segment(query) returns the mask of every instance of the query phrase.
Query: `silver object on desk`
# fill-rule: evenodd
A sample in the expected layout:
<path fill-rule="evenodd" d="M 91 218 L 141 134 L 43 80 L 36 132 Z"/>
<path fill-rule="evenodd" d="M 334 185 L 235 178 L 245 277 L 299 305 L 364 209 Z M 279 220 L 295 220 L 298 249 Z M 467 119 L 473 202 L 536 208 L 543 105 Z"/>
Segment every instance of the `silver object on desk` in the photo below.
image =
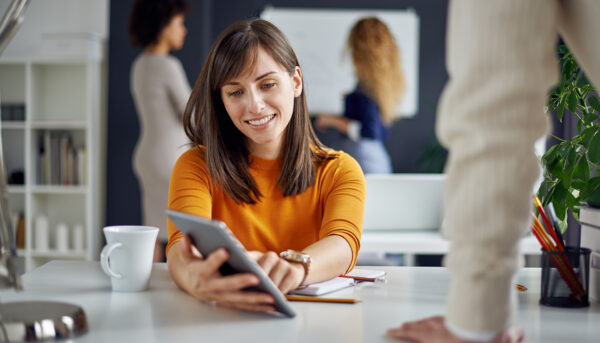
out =
<path fill-rule="evenodd" d="M 85 313 L 81 307 L 67 303 L 43 301 L 20 301 L 22 302 L 0 303 L 0 342 L 46 341 L 51 340 L 61 340 L 77 336 L 87 332 L 88 328 Z M 13 237 L 9 211 L 6 170 L 4 165 L 1 134 L 0 130 L 0 288 L 14 288 L 18 290 L 22 290 L 20 279 L 15 267 L 16 253 L 16 246 Z M 24 20 L 24 12 L 30 0 L 13 0 L 0 22 L 0 56 Z"/>

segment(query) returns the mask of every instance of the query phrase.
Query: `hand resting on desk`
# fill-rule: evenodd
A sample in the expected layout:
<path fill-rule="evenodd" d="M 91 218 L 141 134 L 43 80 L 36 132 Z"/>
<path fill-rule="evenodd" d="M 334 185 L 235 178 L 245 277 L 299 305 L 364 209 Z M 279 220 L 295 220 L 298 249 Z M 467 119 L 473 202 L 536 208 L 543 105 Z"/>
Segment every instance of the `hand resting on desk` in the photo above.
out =
<path fill-rule="evenodd" d="M 218 271 L 222 264 L 230 257 L 225 249 L 219 249 L 204 258 L 191 243 L 187 236 L 172 246 L 169 252 L 168 261 L 169 270 L 172 278 L 179 287 L 201 301 L 214 302 L 220 306 L 251 311 L 264 312 L 275 311 L 273 297 L 267 293 L 243 291 L 247 287 L 258 285 L 259 280 L 255 275 L 248 273 L 242 273 L 226 276 L 222 276 Z M 297 287 L 304 273 L 303 269 L 299 270 L 287 262 L 282 260 L 274 253 L 251 252 L 250 256 L 255 259 L 258 263 L 280 289 L 286 292 Z"/>

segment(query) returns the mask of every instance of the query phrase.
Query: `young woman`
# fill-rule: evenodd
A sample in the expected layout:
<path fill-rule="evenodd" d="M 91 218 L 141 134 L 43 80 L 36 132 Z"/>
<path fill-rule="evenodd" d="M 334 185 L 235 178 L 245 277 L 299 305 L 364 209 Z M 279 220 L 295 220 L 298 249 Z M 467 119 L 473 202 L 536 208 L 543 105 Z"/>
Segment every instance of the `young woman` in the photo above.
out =
<path fill-rule="evenodd" d="M 351 55 L 358 82 L 354 91 L 346 96 L 344 113 L 342 117 L 327 115 L 320 115 L 315 122 L 315 126 L 321 131 L 331 128 L 340 131 L 343 135 L 339 141 L 339 146 L 334 146 L 347 152 L 358 160 L 365 173 L 392 173 L 391 160 L 384 145 L 385 140 L 389 134 L 389 127 L 393 119 L 395 110 L 405 90 L 404 76 L 400 61 L 398 49 L 394 38 L 385 23 L 374 17 L 360 19 L 352 28 L 348 38 L 348 45 Z"/>
<path fill-rule="evenodd" d="M 365 197 L 364 177 L 358 164 L 347 154 L 327 149 L 319 142 L 311 128 L 304 95 L 302 74 L 295 54 L 285 36 L 272 24 L 264 20 L 257 19 L 234 23 L 217 38 L 193 90 L 184 115 L 184 125 L 187 135 L 196 145 L 180 157 L 172 173 L 169 196 L 169 208 L 225 222 L 236 236 L 284 294 L 300 285 L 322 281 L 346 273 L 354 266 L 359 248 Z M 241 291 L 247 287 L 257 284 L 258 280 L 253 274 L 219 275 L 218 268 L 229 256 L 222 248 L 208 256 L 200 256 L 172 223 L 168 220 L 169 242 L 167 249 L 169 270 L 176 283 L 183 289 L 199 299 L 241 309 L 260 311 L 273 311 L 273 299 L 269 294 Z"/>
<path fill-rule="evenodd" d="M 143 48 L 143 52 L 135 59 L 131 71 L 131 92 L 134 99 L 140 125 L 140 136 L 134 151 L 133 167 L 140 185 L 142 208 L 143 224 L 160 228 L 153 261 L 164 261 L 164 249 L 167 241 L 166 218 L 164 209 L 167 205 L 170 173 L 177 159 L 187 148 L 188 141 L 185 135 L 181 122 L 184 109 L 190 94 L 190 86 L 181 63 L 176 57 L 169 55 L 170 51 L 182 49 L 187 31 L 184 25 L 184 15 L 188 7 L 184 0 L 137 0 L 131 14 L 129 28 L 132 43 Z"/>

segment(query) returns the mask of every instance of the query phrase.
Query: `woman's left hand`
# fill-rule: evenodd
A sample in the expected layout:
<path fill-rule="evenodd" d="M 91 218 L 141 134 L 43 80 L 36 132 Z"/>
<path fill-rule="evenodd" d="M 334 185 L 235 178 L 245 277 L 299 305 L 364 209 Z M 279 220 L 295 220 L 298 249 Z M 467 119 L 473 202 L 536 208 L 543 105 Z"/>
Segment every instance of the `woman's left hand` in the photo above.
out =
<path fill-rule="evenodd" d="M 298 263 L 290 263 L 279 257 L 279 255 L 271 251 L 264 253 L 256 251 L 251 251 L 247 253 L 256 261 L 275 284 L 283 294 L 287 294 L 290 291 L 299 287 L 304 277 L 304 267 Z"/>

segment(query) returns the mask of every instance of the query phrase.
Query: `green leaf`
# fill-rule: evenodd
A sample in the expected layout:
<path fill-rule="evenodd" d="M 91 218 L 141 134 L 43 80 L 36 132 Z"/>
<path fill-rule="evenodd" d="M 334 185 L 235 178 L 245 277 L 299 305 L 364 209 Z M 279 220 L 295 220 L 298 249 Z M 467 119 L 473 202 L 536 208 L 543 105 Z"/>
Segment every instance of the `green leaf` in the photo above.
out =
<path fill-rule="evenodd" d="M 589 96 L 587 100 L 589 105 L 598 113 L 600 113 L 600 103 L 599 99 L 595 96 Z"/>
<path fill-rule="evenodd" d="M 561 159 L 565 159 L 569 153 L 571 148 L 571 146 L 570 142 L 567 141 L 559 143 L 558 154 Z"/>
<path fill-rule="evenodd" d="M 561 122 L 564 115 L 565 104 L 565 100 L 559 100 L 559 104 L 557 108 L 556 115 L 556 116 L 560 123 Z"/>
<path fill-rule="evenodd" d="M 559 219 L 559 227 L 562 234 L 565 234 L 568 228 L 568 222 L 566 218 L 562 219 Z"/>
<path fill-rule="evenodd" d="M 563 183 L 559 181 L 556 185 L 554 191 L 553 196 L 553 200 L 555 200 L 559 203 L 563 203 L 565 201 L 566 195 L 568 191 L 565 187 Z"/>
<path fill-rule="evenodd" d="M 555 209 L 556 214 L 558 219 L 560 220 L 564 220 L 566 216 L 566 207 L 564 201 L 564 199 L 561 201 L 556 198 L 553 198 L 552 201 L 553 206 Z"/>
<path fill-rule="evenodd" d="M 572 193 L 568 192 L 567 192 L 565 200 L 567 206 L 569 210 L 574 210 L 577 205 L 579 205 L 579 201 L 574 197 Z"/>
<path fill-rule="evenodd" d="M 569 167 L 574 166 L 576 162 L 577 156 L 576 149 L 571 145 L 568 146 L 567 165 Z"/>
<path fill-rule="evenodd" d="M 571 185 L 572 188 L 582 191 L 580 190 L 584 189 L 587 184 L 587 182 L 585 181 L 581 181 L 582 180 L 578 181 L 573 181 Z M 589 179 L 589 174 L 588 177 Z"/>
<path fill-rule="evenodd" d="M 543 156 L 542 158 L 545 163 L 553 162 L 557 157 L 557 153 L 558 145 L 557 143 L 549 148 Z"/>
<path fill-rule="evenodd" d="M 548 190 L 546 196 L 543 198 L 541 198 L 543 206 L 545 206 L 549 204 L 552 200 L 554 192 L 556 187 L 556 183 L 552 181 L 547 181 L 548 185 Z"/>
<path fill-rule="evenodd" d="M 539 187 L 537 192 L 537 196 L 541 199 L 546 199 L 548 193 L 549 187 L 549 181 L 545 179 L 545 180 L 542 181 Z"/>
<path fill-rule="evenodd" d="M 578 134 L 581 134 L 582 126 L 583 126 L 583 122 L 580 120 L 578 120 L 577 123 L 577 130 Z"/>
<path fill-rule="evenodd" d="M 581 191 L 579 197 L 581 201 L 586 201 L 587 198 L 597 190 L 600 188 L 600 176 L 597 176 L 590 179 L 589 180 Z"/>
<path fill-rule="evenodd" d="M 590 162 L 595 163 L 599 163 L 600 161 L 600 131 L 599 131 L 595 133 L 590 142 L 587 146 L 588 150 L 587 155 Z"/>
<path fill-rule="evenodd" d="M 563 44 L 561 44 L 558 48 L 559 54 L 562 55 L 566 55 L 569 51 L 567 46 Z"/>
<path fill-rule="evenodd" d="M 592 112 L 588 112 L 584 114 L 584 121 L 586 125 L 590 125 L 595 121 L 600 118 L 600 116 L 597 114 Z M 580 127 L 582 122 L 580 119 L 577 124 L 578 124 L 578 127 Z"/>
<path fill-rule="evenodd" d="M 573 62 L 571 61 L 567 59 L 568 60 L 565 60 L 563 64 L 562 77 L 565 81 L 569 81 L 571 79 L 575 66 Z"/>
<path fill-rule="evenodd" d="M 547 168 L 550 173 L 554 176 L 559 179 L 563 177 L 563 167 L 564 165 L 565 164 L 561 163 L 561 159 L 556 158 L 552 163 L 547 164 Z"/>
<path fill-rule="evenodd" d="M 578 102 L 576 92 L 572 91 L 568 96 L 567 107 L 568 108 L 570 112 L 575 113 L 577 109 L 577 106 Z"/>
<path fill-rule="evenodd" d="M 574 177 L 580 180 L 585 181 L 589 180 L 590 175 L 589 166 L 587 159 L 585 155 L 583 155 L 580 159 L 575 169 L 574 173 Z M 583 189 L 581 188 L 576 188 L 579 189 Z M 575 188 L 577 187 L 572 186 Z"/>
<path fill-rule="evenodd" d="M 571 184 L 572 176 L 573 178 L 574 171 L 577 165 L 576 162 L 577 155 L 576 150 L 572 147 L 574 146 L 569 146 L 568 153 L 562 178 L 563 184 L 567 186 Z"/>
<path fill-rule="evenodd" d="M 590 147 L 590 143 L 592 138 L 593 138 L 594 134 L 597 130 L 598 129 L 594 127 L 590 127 L 586 129 L 580 135 L 582 140 L 581 143 L 585 148 Z"/>
<path fill-rule="evenodd" d="M 590 83 L 585 74 L 583 73 L 582 72 L 577 81 L 577 86 L 581 88 L 590 87 Z M 576 70 L 576 75 L 580 74 L 579 73 L 580 68 L 578 66 Z"/>

